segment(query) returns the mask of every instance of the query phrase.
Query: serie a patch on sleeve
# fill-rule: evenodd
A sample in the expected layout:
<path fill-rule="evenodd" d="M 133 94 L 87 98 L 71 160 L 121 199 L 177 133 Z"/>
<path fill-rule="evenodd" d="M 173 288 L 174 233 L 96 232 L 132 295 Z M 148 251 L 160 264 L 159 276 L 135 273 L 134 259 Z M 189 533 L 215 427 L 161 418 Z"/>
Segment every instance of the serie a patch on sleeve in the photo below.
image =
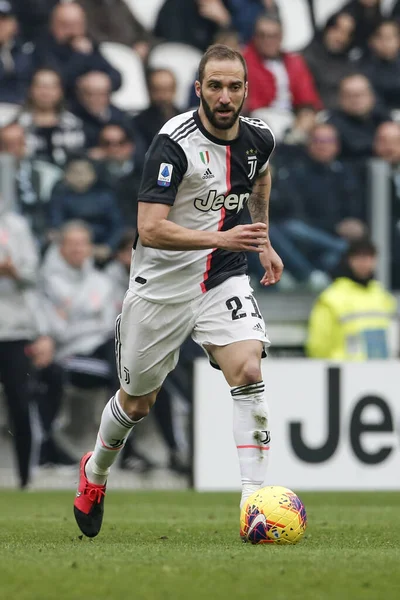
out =
<path fill-rule="evenodd" d="M 165 187 L 169 187 L 171 184 L 173 168 L 173 165 L 166 163 L 161 163 L 158 176 L 157 184 L 160 186 Z"/>

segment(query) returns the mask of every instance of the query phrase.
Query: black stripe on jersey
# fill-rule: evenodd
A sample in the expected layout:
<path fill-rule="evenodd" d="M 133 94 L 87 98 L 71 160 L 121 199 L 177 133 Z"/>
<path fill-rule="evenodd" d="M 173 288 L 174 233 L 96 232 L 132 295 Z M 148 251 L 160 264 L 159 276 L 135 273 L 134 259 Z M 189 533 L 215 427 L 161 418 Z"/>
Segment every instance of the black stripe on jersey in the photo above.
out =
<path fill-rule="evenodd" d="M 171 138 L 176 134 L 183 128 L 189 124 L 192 119 L 193 121 L 193 116 L 187 120 L 176 128 L 170 135 Z"/>
<path fill-rule="evenodd" d="M 194 124 L 195 125 L 188 130 L 183 133 L 182 133 L 177 137 L 172 140 L 176 142 L 176 143 L 189 136 L 189 135 L 197 130 L 197 126 Z"/>
<path fill-rule="evenodd" d="M 197 127 L 193 120 L 192 123 L 188 125 L 185 129 L 181 131 L 172 138 L 171 139 L 175 142 L 177 142 L 182 139 L 186 137 L 188 134 L 197 129 Z"/>

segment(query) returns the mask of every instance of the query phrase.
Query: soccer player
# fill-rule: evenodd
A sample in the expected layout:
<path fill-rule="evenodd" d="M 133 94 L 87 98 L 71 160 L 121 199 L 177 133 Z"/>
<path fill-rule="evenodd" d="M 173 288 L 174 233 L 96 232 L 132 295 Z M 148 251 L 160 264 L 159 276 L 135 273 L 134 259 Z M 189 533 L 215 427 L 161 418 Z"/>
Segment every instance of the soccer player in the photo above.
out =
<path fill-rule="evenodd" d="M 283 263 L 271 246 L 268 236 L 268 210 L 271 181 L 268 162 L 274 147 L 274 137 L 268 126 L 259 119 L 242 118 L 240 114 L 248 91 L 246 64 L 241 55 L 224 45 L 214 45 L 207 50 L 199 64 L 199 79 L 194 86 L 201 102 L 199 111 L 192 111 L 169 120 L 154 139 L 146 157 L 139 197 L 138 218 L 138 238 L 132 264 L 130 284 L 116 328 L 116 355 L 121 387 L 104 409 L 94 450 L 81 458 L 79 486 L 74 505 L 75 518 L 82 532 L 89 537 L 95 537 L 101 529 L 107 477 L 131 430 L 147 416 L 167 375 L 176 365 L 181 344 L 189 334 L 206 351 L 212 365 L 221 369 L 230 388 L 234 407 L 234 436 L 238 452 L 242 483 L 241 503 L 264 483 L 270 444 L 267 404 L 261 370 L 261 359 L 269 342 L 264 323 L 248 280 L 245 252 L 257 252 L 265 272 L 260 284 L 271 285 L 280 280 Z M 247 204 L 253 224 L 240 225 L 241 214 Z"/>

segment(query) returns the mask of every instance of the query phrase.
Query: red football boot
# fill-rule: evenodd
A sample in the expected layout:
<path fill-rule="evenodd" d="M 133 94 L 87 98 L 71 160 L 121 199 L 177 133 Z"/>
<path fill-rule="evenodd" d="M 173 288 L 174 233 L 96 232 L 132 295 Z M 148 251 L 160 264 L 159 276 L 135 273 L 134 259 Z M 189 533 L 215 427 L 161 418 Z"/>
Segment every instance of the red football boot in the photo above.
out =
<path fill-rule="evenodd" d="M 80 529 L 84 535 L 91 538 L 97 536 L 101 528 L 102 524 L 104 509 L 104 500 L 106 489 L 106 485 L 97 485 L 88 481 L 85 472 L 85 466 L 92 454 L 92 451 L 83 456 L 80 462 L 80 476 L 78 489 L 74 503 L 74 512 L 75 518 Z"/>

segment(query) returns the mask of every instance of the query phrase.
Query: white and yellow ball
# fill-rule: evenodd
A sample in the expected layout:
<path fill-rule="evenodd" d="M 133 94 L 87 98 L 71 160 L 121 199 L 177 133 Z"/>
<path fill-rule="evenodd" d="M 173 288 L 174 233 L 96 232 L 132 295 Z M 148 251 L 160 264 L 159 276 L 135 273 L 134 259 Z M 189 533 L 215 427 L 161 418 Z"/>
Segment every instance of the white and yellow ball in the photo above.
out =
<path fill-rule="evenodd" d="M 240 525 L 241 529 L 240 534 L 243 539 L 254 544 L 270 543 L 281 544 L 295 544 L 299 542 L 305 531 L 307 524 L 307 517 L 305 507 L 297 495 L 289 489 L 279 486 L 268 486 L 262 488 L 251 495 L 246 501 L 241 510 Z"/>

